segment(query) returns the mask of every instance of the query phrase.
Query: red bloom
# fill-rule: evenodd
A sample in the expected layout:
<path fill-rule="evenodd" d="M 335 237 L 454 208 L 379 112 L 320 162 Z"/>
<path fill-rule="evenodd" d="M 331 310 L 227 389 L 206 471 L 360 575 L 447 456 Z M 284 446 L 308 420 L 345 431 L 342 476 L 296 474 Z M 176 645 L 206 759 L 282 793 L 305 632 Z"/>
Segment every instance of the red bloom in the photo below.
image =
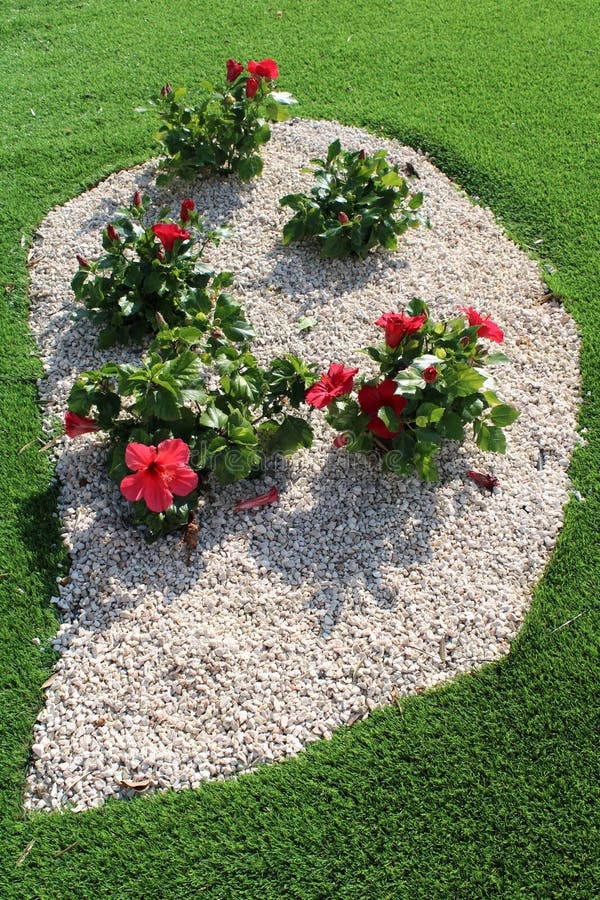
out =
<path fill-rule="evenodd" d="M 266 58 L 258 62 L 252 60 L 248 62 L 248 71 L 254 75 L 257 75 L 272 80 L 277 79 L 279 72 L 277 64 L 275 61 L 269 58 Z"/>
<path fill-rule="evenodd" d="M 79 254 L 76 254 L 76 258 L 80 266 L 81 267 L 86 269 L 90 267 L 90 263 L 89 262 L 86 258 Z"/>
<path fill-rule="evenodd" d="M 340 224 L 346 224 L 349 222 L 349 218 L 347 214 L 343 211 L 338 212 L 338 220 Z"/>
<path fill-rule="evenodd" d="M 133 502 L 143 499 L 149 510 L 159 513 L 164 511 L 173 503 L 173 495 L 186 496 L 196 488 L 199 476 L 188 466 L 190 452 L 187 444 L 178 438 L 163 441 L 156 447 L 133 442 L 128 445 L 125 452 L 125 464 L 136 473 L 126 476 L 121 480 L 120 489 L 126 499 Z"/>
<path fill-rule="evenodd" d="M 99 426 L 94 419 L 80 416 L 70 411 L 65 414 L 64 422 L 65 428 L 65 432 L 70 439 L 86 433 L 95 432 L 99 430 Z"/>
<path fill-rule="evenodd" d="M 348 437 L 344 434 L 338 434 L 333 441 L 333 446 L 339 449 L 343 448 L 347 445 L 349 441 Z"/>
<path fill-rule="evenodd" d="M 458 307 L 459 311 L 465 313 L 468 319 L 470 326 L 478 325 L 482 326 L 478 329 L 477 336 L 479 337 L 486 338 L 492 341 L 500 343 L 504 341 L 504 333 L 498 325 L 490 319 L 489 314 L 485 319 L 471 307 Z"/>
<path fill-rule="evenodd" d="M 189 213 L 195 209 L 195 204 L 193 200 L 189 199 L 183 199 L 180 210 L 180 220 L 185 223 L 189 220 Z"/>
<path fill-rule="evenodd" d="M 332 363 L 329 367 L 328 372 L 322 375 L 320 380 L 307 391 L 305 400 L 308 404 L 318 409 L 322 409 L 329 405 L 334 398 L 350 393 L 353 387 L 353 379 L 359 368 L 346 368 L 341 364 Z"/>
<path fill-rule="evenodd" d="M 166 251 L 172 251 L 176 239 L 186 240 L 190 237 L 190 233 L 175 224 L 165 223 L 159 223 L 151 227 L 156 237 L 158 237 Z"/>
<path fill-rule="evenodd" d="M 229 82 L 234 82 L 243 71 L 244 69 L 243 65 L 232 59 L 228 59 L 226 63 L 226 67 L 227 73 L 226 77 Z"/>
<path fill-rule="evenodd" d="M 259 80 L 253 76 L 252 76 L 247 79 L 245 89 L 247 97 L 251 99 L 255 96 L 258 90 L 259 84 Z"/>
<path fill-rule="evenodd" d="M 133 206 L 136 207 L 141 207 L 143 204 L 142 198 L 141 194 L 139 190 L 136 190 L 133 197 Z"/>
<path fill-rule="evenodd" d="M 278 502 L 280 498 L 277 487 L 272 487 L 269 491 L 246 500 L 240 501 L 232 508 L 236 511 L 242 511 Z"/>
<path fill-rule="evenodd" d="M 161 89 L 160 94 L 161 92 L 161 96 L 165 97 L 170 95 L 173 91 L 172 87 L 170 83 L 166 83 Z"/>
<path fill-rule="evenodd" d="M 407 316 L 404 312 L 398 313 L 390 312 L 383 315 L 374 323 L 379 326 L 385 328 L 385 336 L 386 344 L 391 348 L 397 347 L 400 342 L 407 334 L 411 334 L 419 330 L 425 322 L 427 317 L 425 314 L 414 316 Z"/>
<path fill-rule="evenodd" d="M 365 385 L 358 393 L 358 401 L 362 411 L 372 416 L 366 428 L 381 438 L 392 438 L 397 435 L 399 431 L 392 432 L 379 417 L 378 413 L 384 407 L 391 408 L 399 418 L 407 402 L 405 398 L 395 393 L 397 385 L 393 379 L 385 379 L 380 385 L 376 386 Z"/>
<path fill-rule="evenodd" d="M 422 377 L 426 383 L 432 383 L 436 381 L 438 376 L 438 372 L 435 366 L 431 365 L 423 370 Z"/>
<path fill-rule="evenodd" d="M 114 224 L 109 224 L 107 228 L 107 235 L 108 239 L 112 242 L 119 242 L 120 240 L 118 233 L 113 225 Z"/>

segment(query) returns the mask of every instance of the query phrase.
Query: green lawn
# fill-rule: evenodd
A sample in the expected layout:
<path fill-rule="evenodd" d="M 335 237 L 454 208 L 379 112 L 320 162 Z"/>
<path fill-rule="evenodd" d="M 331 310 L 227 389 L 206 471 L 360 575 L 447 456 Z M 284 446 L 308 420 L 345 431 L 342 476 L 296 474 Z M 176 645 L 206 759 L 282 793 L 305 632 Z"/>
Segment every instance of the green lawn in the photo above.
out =
<path fill-rule="evenodd" d="M 172 0 L 4 0 L 0 10 L 0 75 L 3 88 L 0 140 L 0 430 L 0 595 L 0 898 L 145 898 L 299 898 L 394 898 L 591 898 L 600 896 L 599 610 L 600 552 L 598 541 L 600 273 L 599 17 L 593 0 L 329 0 L 211 2 Z M 46 648 L 57 622 L 48 600 L 65 554 L 60 547 L 51 468 L 35 448 L 18 451 L 40 433 L 35 378 L 41 373 L 27 329 L 26 241 L 46 212 L 114 170 L 148 158 L 153 146 L 154 119 L 137 111 L 166 80 L 191 87 L 205 75 L 219 77 L 229 56 L 242 59 L 272 56 L 280 63 L 281 85 L 301 99 L 301 114 L 367 126 L 427 150 L 447 173 L 496 212 L 511 235 L 546 264 L 549 284 L 576 318 L 583 336 L 584 401 L 580 415 L 587 443 L 572 463 L 572 479 L 586 502 L 571 502 L 557 550 L 534 599 L 524 631 L 507 660 L 439 690 L 384 710 L 292 760 L 233 782 L 206 785 L 202 790 L 113 803 L 85 814 L 23 816 L 21 800 L 32 729 L 54 657 Z M 588 612 L 558 632 L 551 629 L 588 608 Z"/>

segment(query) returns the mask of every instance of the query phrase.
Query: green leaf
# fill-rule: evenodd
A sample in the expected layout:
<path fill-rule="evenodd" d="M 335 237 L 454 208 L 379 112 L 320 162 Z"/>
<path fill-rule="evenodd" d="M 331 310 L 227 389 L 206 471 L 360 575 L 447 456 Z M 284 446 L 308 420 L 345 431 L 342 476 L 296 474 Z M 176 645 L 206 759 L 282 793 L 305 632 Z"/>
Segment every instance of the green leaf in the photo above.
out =
<path fill-rule="evenodd" d="M 465 363 L 458 363 L 453 366 L 449 366 L 444 370 L 443 377 L 449 391 L 453 392 L 458 396 L 465 397 L 476 392 L 481 388 L 485 381 L 485 377 L 480 374 Z"/>
<path fill-rule="evenodd" d="M 506 452 L 506 439 L 504 433 L 501 428 L 487 425 L 482 423 L 476 438 L 477 447 L 485 451 L 504 453 Z"/>
<path fill-rule="evenodd" d="M 417 209 L 421 207 L 423 202 L 423 192 L 418 192 L 412 196 L 407 206 L 411 209 Z"/>
<path fill-rule="evenodd" d="M 310 330 L 318 324 L 318 320 L 312 317 L 302 316 L 297 321 L 297 330 L 301 332 Z"/>
<path fill-rule="evenodd" d="M 520 413 L 517 409 L 506 404 L 502 404 L 502 403 L 492 408 L 490 414 L 490 418 L 494 425 L 502 428 L 511 425 L 519 417 Z"/>
<path fill-rule="evenodd" d="M 241 180 L 246 181 L 258 176 L 262 173 L 263 167 L 263 161 L 261 157 L 256 155 L 234 162 L 234 169 L 239 176 Z"/>
<path fill-rule="evenodd" d="M 410 367 L 396 374 L 395 379 L 398 385 L 397 394 L 409 396 L 414 395 L 418 389 L 423 387 L 423 381 L 421 373 Z"/>
<path fill-rule="evenodd" d="M 464 427 L 461 418 L 457 413 L 447 410 L 439 421 L 437 429 L 442 436 L 450 440 L 463 441 L 465 436 Z"/>
<path fill-rule="evenodd" d="M 386 426 L 391 432 L 399 432 L 402 427 L 402 423 L 399 417 L 391 407 L 381 407 L 378 413 L 378 417 Z M 427 424 L 427 419 L 425 419 L 425 424 Z"/>
<path fill-rule="evenodd" d="M 281 424 L 269 436 L 268 442 L 269 452 L 272 453 L 278 452 L 284 455 L 288 455 L 303 447 L 307 448 L 312 445 L 313 433 L 311 426 L 303 419 L 295 416 L 286 416 Z"/>
<path fill-rule="evenodd" d="M 486 365 L 492 365 L 508 363 L 510 358 L 501 352 L 497 352 L 486 355 L 483 361 Z"/>
<path fill-rule="evenodd" d="M 207 408 L 201 415 L 199 420 L 201 425 L 218 431 L 227 427 L 228 415 L 213 405 L 207 406 Z"/>

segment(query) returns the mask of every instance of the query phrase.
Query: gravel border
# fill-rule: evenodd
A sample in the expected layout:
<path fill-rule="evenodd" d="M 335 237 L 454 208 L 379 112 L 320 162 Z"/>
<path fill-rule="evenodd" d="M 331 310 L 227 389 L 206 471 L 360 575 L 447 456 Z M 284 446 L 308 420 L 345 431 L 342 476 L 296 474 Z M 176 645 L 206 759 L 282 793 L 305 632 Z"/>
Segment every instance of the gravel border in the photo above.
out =
<path fill-rule="evenodd" d="M 260 480 L 214 489 L 214 501 L 203 515 L 198 549 L 188 567 L 176 535 L 149 547 L 126 519 L 126 505 L 104 471 L 102 442 L 95 434 L 57 444 L 57 474 L 61 484 L 59 511 L 72 562 L 69 577 L 60 581 L 55 601 L 65 616 L 54 643 L 62 653 L 35 727 L 25 800 L 27 809 L 82 809 L 147 789 L 196 787 L 205 779 L 225 777 L 289 755 L 396 696 L 424 689 L 507 653 L 556 541 L 569 491 L 567 469 L 576 438 L 579 340 L 574 322 L 556 302 L 540 302 L 545 289 L 536 264 L 505 236 L 490 211 L 470 202 L 442 173 L 414 150 L 337 123 L 297 120 L 274 127 L 262 177 L 252 185 L 217 177 L 158 191 L 153 162 L 111 176 L 98 186 L 47 214 L 31 252 L 31 324 L 47 374 L 39 386 L 48 425 L 63 414 L 67 395 L 76 374 L 110 359 L 135 359 L 130 350 L 95 351 L 95 333 L 87 321 L 72 322 L 74 302 L 69 285 L 77 253 L 92 257 L 100 253 L 100 232 L 120 204 L 129 202 L 136 187 L 177 210 L 182 197 L 191 195 L 211 223 L 231 221 L 235 235 L 207 253 L 217 268 L 235 272 L 237 293 L 261 336 L 254 348 L 261 362 L 287 351 L 323 364 L 369 365 L 355 349 L 380 337 L 372 321 L 417 295 L 429 302 L 433 317 L 449 316 L 458 305 L 472 305 L 506 329 L 505 351 L 512 362 L 497 372 L 501 395 L 521 409 L 522 416 L 508 431 L 508 453 L 503 457 L 480 453 L 472 443 L 443 448 L 439 485 L 382 474 L 373 459 L 350 457 L 332 446 L 333 435 L 317 413 L 315 446 L 266 471 Z M 339 135 L 345 148 L 388 149 L 391 161 L 415 164 L 432 228 L 410 231 L 397 254 L 375 253 L 366 261 L 322 261 L 309 243 L 282 248 L 280 231 L 290 212 L 279 207 L 278 197 L 311 184 L 298 170 Z M 280 504 L 244 513 L 232 512 L 233 503 L 274 486 L 280 488 Z M 492 467 L 501 485 L 491 497 L 465 478 L 466 470 Z M 312 332 L 298 333 L 296 322 L 304 314 L 319 320 Z"/>

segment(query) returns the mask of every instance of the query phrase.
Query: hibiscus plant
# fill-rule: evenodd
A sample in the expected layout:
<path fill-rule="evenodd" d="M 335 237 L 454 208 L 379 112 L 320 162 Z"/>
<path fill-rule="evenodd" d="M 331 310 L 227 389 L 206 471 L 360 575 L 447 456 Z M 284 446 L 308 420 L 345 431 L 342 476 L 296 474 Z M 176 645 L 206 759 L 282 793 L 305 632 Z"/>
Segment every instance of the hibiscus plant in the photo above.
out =
<path fill-rule="evenodd" d="M 168 84 L 161 89 L 159 101 L 162 124 L 157 136 L 166 155 L 160 166 L 166 171 L 157 179 L 158 184 L 167 184 L 173 177 L 194 178 L 200 170 L 208 169 L 224 174 L 235 173 L 244 181 L 261 174 L 264 165 L 258 149 L 270 139 L 271 132 L 268 123 L 286 121 L 291 115 L 290 107 L 297 102 L 291 93 L 276 91 L 274 83 L 279 75 L 277 63 L 269 57 L 258 62 L 248 61 L 247 68 L 230 58 L 226 64 L 226 82 L 218 87 L 207 81 L 200 83 L 202 94 L 196 103 L 189 103 L 185 87 L 174 89 Z"/>
<path fill-rule="evenodd" d="M 445 322 L 431 321 L 427 304 L 415 297 L 405 311 L 385 313 L 374 323 L 384 329 L 384 343 L 362 351 L 378 364 L 381 373 L 376 377 L 364 376 L 355 381 L 359 370 L 334 363 L 306 393 L 307 404 L 326 411 L 326 420 L 339 432 L 333 443 L 351 452 L 367 453 L 375 451 L 381 454 L 384 468 L 401 475 L 416 473 L 425 480 L 438 481 L 439 474 L 434 458 L 444 440 L 464 441 L 466 427 L 470 426 L 477 446 L 484 451 L 506 452 L 504 429 L 518 418 L 519 412 L 498 397 L 488 367 L 507 361 L 505 354 L 490 352 L 487 344 L 479 340 L 501 343 L 505 337 L 499 326 L 488 317 L 484 318 L 471 307 L 458 309 L 463 315 Z"/>
<path fill-rule="evenodd" d="M 398 167 L 388 165 L 385 149 L 368 156 L 365 150 L 353 152 L 342 150 L 339 139 L 331 143 L 325 160 L 315 158 L 310 161 L 315 167 L 301 170 L 314 174 L 314 184 L 309 195 L 300 193 L 286 195 L 280 199 L 280 203 L 294 210 L 294 215 L 283 227 L 283 241 L 285 245 L 305 237 L 315 237 L 319 243 L 322 257 L 342 258 L 352 254 L 364 259 L 372 248 L 381 246 L 389 250 L 397 250 L 397 238 L 409 228 L 418 226 L 421 222 L 416 212 L 422 205 L 423 196 L 420 192 L 411 195 L 405 179 L 399 174 Z"/>
<path fill-rule="evenodd" d="M 313 443 L 311 426 L 294 412 L 304 403 L 306 387 L 316 379 L 313 371 L 294 356 L 276 359 L 267 367 L 262 367 L 250 352 L 248 342 L 227 334 L 227 315 L 233 315 L 238 322 L 244 321 L 240 307 L 220 309 L 217 303 L 210 313 L 210 330 L 189 326 L 160 329 L 141 365 L 108 363 L 98 370 L 84 372 L 71 389 L 64 429 L 70 437 L 101 429 L 109 434 L 108 463 L 110 477 L 118 483 L 125 498 L 134 503 L 134 522 L 146 524 L 149 540 L 188 524 L 202 496 L 206 496 L 208 475 L 213 472 L 220 483 L 232 482 L 259 472 L 267 458 L 274 454 L 288 455 Z"/>
<path fill-rule="evenodd" d="M 202 262 L 203 250 L 208 242 L 216 244 L 230 232 L 226 227 L 206 231 L 191 199 L 183 200 L 177 222 L 168 217 L 168 207 L 161 210 L 155 223 L 147 224 L 148 197 L 136 191 L 131 206 L 120 210 L 120 215 L 104 230 L 102 242 L 105 254 L 93 262 L 78 255 L 79 268 L 71 283 L 75 296 L 86 307 L 78 312 L 101 327 L 97 346 L 106 348 L 118 343 L 134 342 L 139 344 L 148 333 L 155 333 L 162 321 L 171 327 L 193 323 L 200 326 L 211 308 L 212 298 L 234 282 L 231 273 L 214 274 L 213 270 Z"/>

